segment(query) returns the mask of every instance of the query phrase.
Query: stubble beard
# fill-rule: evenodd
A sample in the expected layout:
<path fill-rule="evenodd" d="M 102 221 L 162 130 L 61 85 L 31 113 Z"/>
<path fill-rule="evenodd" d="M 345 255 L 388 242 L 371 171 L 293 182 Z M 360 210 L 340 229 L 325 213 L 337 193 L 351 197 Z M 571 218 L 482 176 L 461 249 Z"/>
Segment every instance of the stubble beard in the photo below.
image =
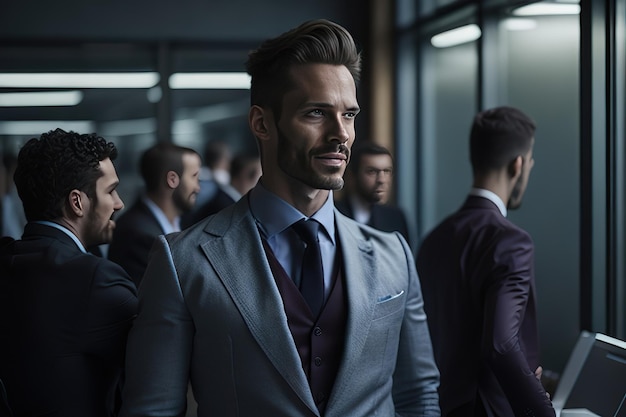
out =
<path fill-rule="evenodd" d="M 173 193 L 172 197 L 175 207 L 182 213 L 188 212 L 192 210 L 195 202 L 189 201 L 191 200 L 185 198 L 180 188 L 176 188 Z"/>
<path fill-rule="evenodd" d="M 277 158 L 278 166 L 285 174 L 314 189 L 329 190 L 341 190 L 344 186 L 344 182 L 343 175 L 340 167 L 328 167 L 328 172 L 341 174 L 339 176 L 327 175 L 314 171 L 306 158 L 302 160 L 290 157 L 291 153 L 284 150 L 291 150 L 290 142 L 286 135 L 285 136 L 277 124 L 276 126 L 278 137 Z M 350 151 L 343 145 L 341 145 L 348 157 Z M 308 168 L 303 170 L 301 167 Z"/>
<path fill-rule="evenodd" d="M 85 246 L 90 247 L 109 243 L 112 241 L 113 231 L 109 218 L 103 223 L 100 222 L 96 213 L 97 204 L 94 199 L 94 205 L 87 215 L 87 219 L 89 224 L 88 228 L 90 232 L 89 236 L 85 236 Z"/>

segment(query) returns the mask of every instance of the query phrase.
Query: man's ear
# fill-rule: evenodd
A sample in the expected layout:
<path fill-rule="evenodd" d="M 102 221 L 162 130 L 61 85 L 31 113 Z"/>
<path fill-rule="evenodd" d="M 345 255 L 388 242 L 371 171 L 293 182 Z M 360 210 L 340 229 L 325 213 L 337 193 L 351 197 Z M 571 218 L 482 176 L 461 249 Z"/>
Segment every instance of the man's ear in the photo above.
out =
<path fill-rule="evenodd" d="M 85 210 L 83 198 L 83 193 L 76 189 L 70 191 L 68 198 L 68 203 L 69 209 L 74 215 L 78 217 L 82 217 L 85 213 L 84 212 Z"/>
<path fill-rule="evenodd" d="M 168 185 L 171 189 L 175 189 L 179 186 L 180 180 L 180 178 L 178 174 L 174 171 L 168 171 L 166 175 L 166 180 Z"/>
<path fill-rule="evenodd" d="M 524 161 L 523 157 L 519 154 L 509 165 L 509 169 L 508 169 L 510 178 L 515 179 L 515 180 L 521 175 Z"/>
<path fill-rule="evenodd" d="M 250 109 L 248 119 L 250 128 L 254 136 L 261 140 L 267 140 L 269 137 L 269 133 L 270 131 L 269 126 L 270 112 L 264 109 L 257 105 L 253 105 Z"/>

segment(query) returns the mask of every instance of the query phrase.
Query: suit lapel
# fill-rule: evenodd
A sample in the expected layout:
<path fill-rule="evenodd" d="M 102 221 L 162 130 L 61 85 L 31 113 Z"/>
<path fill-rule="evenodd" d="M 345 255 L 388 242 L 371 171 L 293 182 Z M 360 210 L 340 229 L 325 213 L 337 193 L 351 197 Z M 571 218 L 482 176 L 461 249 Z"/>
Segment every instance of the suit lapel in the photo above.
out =
<path fill-rule="evenodd" d="M 376 279 L 378 272 L 372 245 L 369 241 L 365 239 L 358 224 L 350 221 L 335 210 L 337 228 L 343 259 L 345 275 L 345 290 L 347 294 L 348 312 L 348 320 L 346 324 L 345 347 L 344 360 L 341 365 L 335 381 L 333 392 L 341 392 L 347 389 L 353 382 L 353 373 L 356 367 L 363 365 L 359 363 L 364 346 L 369 334 L 370 325 L 376 302 L 372 298 L 375 293 Z M 330 399 L 328 409 L 330 409 L 335 398 L 334 394 Z"/>
<path fill-rule="evenodd" d="M 282 299 L 276 285 L 260 239 L 256 225 L 248 210 L 247 198 L 242 198 L 231 210 L 227 209 L 217 214 L 206 226 L 205 232 L 222 237 L 209 240 L 201 246 L 209 261 L 213 266 L 258 344 L 276 368 L 303 401 L 313 410 L 317 410 L 304 372 L 288 326 Z"/>

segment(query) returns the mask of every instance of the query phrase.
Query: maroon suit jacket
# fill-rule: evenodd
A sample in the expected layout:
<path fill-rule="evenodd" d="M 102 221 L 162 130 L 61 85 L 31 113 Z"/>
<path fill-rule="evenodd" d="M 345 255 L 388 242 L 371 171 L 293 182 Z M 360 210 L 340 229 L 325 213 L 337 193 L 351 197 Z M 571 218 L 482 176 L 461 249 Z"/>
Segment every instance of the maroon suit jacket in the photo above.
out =
<path fill-rule="evenodd" d="M 511 416 L 555 416 L 553 408 L 534 372 L 539 365 L 539 350 L 536 324 L 533 243 L 529 234 L 504 218 L 494 203 L 482 197 L 469 196 L 460 210 L 446 219 L 431 232 L 422 243 L 416 259 L 436 361 L 441 373 L 441 383 L 439 392 L 442 415 L 458 416 L 491 415 L 502 417 Z"/>

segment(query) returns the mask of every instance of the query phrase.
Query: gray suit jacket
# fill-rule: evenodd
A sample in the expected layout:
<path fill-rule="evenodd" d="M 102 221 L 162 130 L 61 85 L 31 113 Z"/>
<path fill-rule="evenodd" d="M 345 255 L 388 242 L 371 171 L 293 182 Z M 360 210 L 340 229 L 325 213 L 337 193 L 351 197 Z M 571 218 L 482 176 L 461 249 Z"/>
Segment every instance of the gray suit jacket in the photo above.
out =
<path fill-rule="evenodd" d="M 319 416 L 288 325 L 281 298 L 270 269 L 256 224 L 249 211 L 247 197 L 181 233 L 157 238 L 140 292 L 140 312 L 130 333 L 127 354 L 126 384 L 121 416 L 184 416 L 188 382 L 190 378 L 200 417 L 262 416 Z M 439 375 L 434 362 L 419 282 L 408 244 L 399 234 L 384 233 L 357 223 L 335 211 L 337 230 L 343 258 L 348 309 L 344 355 L 324 415 L 329 417 L 402 416 L 439 416 L 437 391 Z"/>

